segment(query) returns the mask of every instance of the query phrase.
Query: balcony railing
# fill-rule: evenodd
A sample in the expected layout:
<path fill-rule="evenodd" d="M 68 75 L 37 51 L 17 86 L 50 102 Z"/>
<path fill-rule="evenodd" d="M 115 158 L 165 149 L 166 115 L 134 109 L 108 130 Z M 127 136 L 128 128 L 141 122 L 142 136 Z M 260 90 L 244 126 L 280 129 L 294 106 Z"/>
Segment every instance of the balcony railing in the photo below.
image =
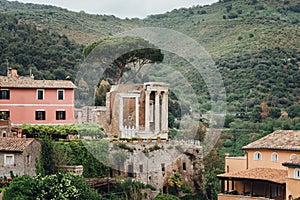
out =
<path fill-rule="evenodd" d="M 9 120 L 0 120 L 0 128 L 2 126 L 6 126 L 4 127 L 9 126 Z"/>

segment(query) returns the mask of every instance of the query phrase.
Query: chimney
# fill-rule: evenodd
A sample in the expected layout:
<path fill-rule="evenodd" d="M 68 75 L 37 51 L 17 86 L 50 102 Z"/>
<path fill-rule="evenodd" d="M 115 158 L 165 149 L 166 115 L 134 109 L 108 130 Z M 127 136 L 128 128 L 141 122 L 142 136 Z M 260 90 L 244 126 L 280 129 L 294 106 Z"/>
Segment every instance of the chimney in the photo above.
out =
<path fill-rule="evenodd" d="M 15 77 L 15 78 L 19 77 L 18 72 L 17 74 L 17 70 L 10 68 L 9 67 L 8 74 L 7 73 L 8 77 Z"/>

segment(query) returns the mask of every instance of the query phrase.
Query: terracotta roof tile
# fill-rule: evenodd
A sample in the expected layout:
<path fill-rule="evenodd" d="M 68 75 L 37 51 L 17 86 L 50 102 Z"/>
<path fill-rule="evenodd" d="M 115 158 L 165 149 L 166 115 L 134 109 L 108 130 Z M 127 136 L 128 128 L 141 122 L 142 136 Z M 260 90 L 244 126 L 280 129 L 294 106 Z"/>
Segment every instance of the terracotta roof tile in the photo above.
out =
<path fill-rule="evenodd" d="M 258 140 L 247 145 L 242 148 L 243 150 L 256 149 L 270 149 L 283 150 L 300 151 L 300 131 L 284 130 L 278 130 Z"/>
<path fill-rule="evenodd" d="M 244 170 L 236 172 L 227 173 L 216 175 L 220 178 L 227 178 L 246 179 L 261 180 L 268 181 L 276 183 L 284 184 L 287 176 L 287 170 L 274 169 L 268 168 L 254 168 L 252 169 Z"/>
<path fill-rule="evenodd" d="M 0 88 L 67 88 L 76 88 L 76 87 L 71 81 L 67 80 L 35 80 L 29 77 L 14 77 L 0 76 Z"/>
<path fill-rule="evenodd" d="M 5 138 L 0 138 L 0 151 L 16 151 L 20 152 L 24 151 L 24 149 L 35 139 L 31 138 L 7 138 L 3 137 Z"/>
<path fill-rule="evenodd" d="M 296 159 L 292 159 L 281 164 L 284 166 L 293 167 L 300 167 L 300 158 L 294 158 Z"/>

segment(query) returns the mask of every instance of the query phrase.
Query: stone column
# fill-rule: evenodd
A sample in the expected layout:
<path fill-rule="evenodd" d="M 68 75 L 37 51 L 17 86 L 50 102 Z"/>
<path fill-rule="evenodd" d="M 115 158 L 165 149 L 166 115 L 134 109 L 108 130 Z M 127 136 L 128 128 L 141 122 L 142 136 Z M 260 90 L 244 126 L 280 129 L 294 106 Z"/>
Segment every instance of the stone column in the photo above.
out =
<path fill-rule="evenodd" d="M 156 91 L 155 96 L 155 133 L 156 133 L 160 131 L 160 92 L 158 91 Z"/>
<path fill-rule="evenodd" d="M 148 91 L 145 91 L 145 131 L 150 131 L 149 121 L 150 107 L 150 93 L 152 92 Z"/>
<path fill-rule="evenodd" d="M 162 104 L 162 121 L 161 119 L 162 123 L 162 131 L 167 131 L 168 129 L 168 91 L 164 91 L 163 93 Z"/>
<path fill-rule="evenodd" d="M 139 104 L 138 97 L 135 97 L 135 102 L 136 116 L 136 130 L 139 130 Z"/>
<path fill-rule="evenodd" d="M 119 105 L 119 129 L 123 135 L 123 98 L 124 97 L 120 96 Z"/>

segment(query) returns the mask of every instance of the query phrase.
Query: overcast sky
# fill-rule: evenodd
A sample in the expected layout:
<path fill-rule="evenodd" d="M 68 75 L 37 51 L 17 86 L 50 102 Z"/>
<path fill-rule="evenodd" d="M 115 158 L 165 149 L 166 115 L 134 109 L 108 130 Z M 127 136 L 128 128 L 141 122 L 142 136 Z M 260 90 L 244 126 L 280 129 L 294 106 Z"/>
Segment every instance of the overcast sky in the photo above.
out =
<path fill-rule="evenodd" d="M 188 7 L 192 7 L 194 5 L 205 5 L 213 3 L 219 0 L 18 0 L 19 2 L 30 3 L 35 3 L 53 5 L 75 11 L 84 11 L 88 13 L 95 14 L 99 14 L 114 15 L 120 18 L 134 18 L 132 17 L 144 18 L 148 15 L 153 14 L 159 14 L 167 12 L 172 10 L 176 8 Z"/>

